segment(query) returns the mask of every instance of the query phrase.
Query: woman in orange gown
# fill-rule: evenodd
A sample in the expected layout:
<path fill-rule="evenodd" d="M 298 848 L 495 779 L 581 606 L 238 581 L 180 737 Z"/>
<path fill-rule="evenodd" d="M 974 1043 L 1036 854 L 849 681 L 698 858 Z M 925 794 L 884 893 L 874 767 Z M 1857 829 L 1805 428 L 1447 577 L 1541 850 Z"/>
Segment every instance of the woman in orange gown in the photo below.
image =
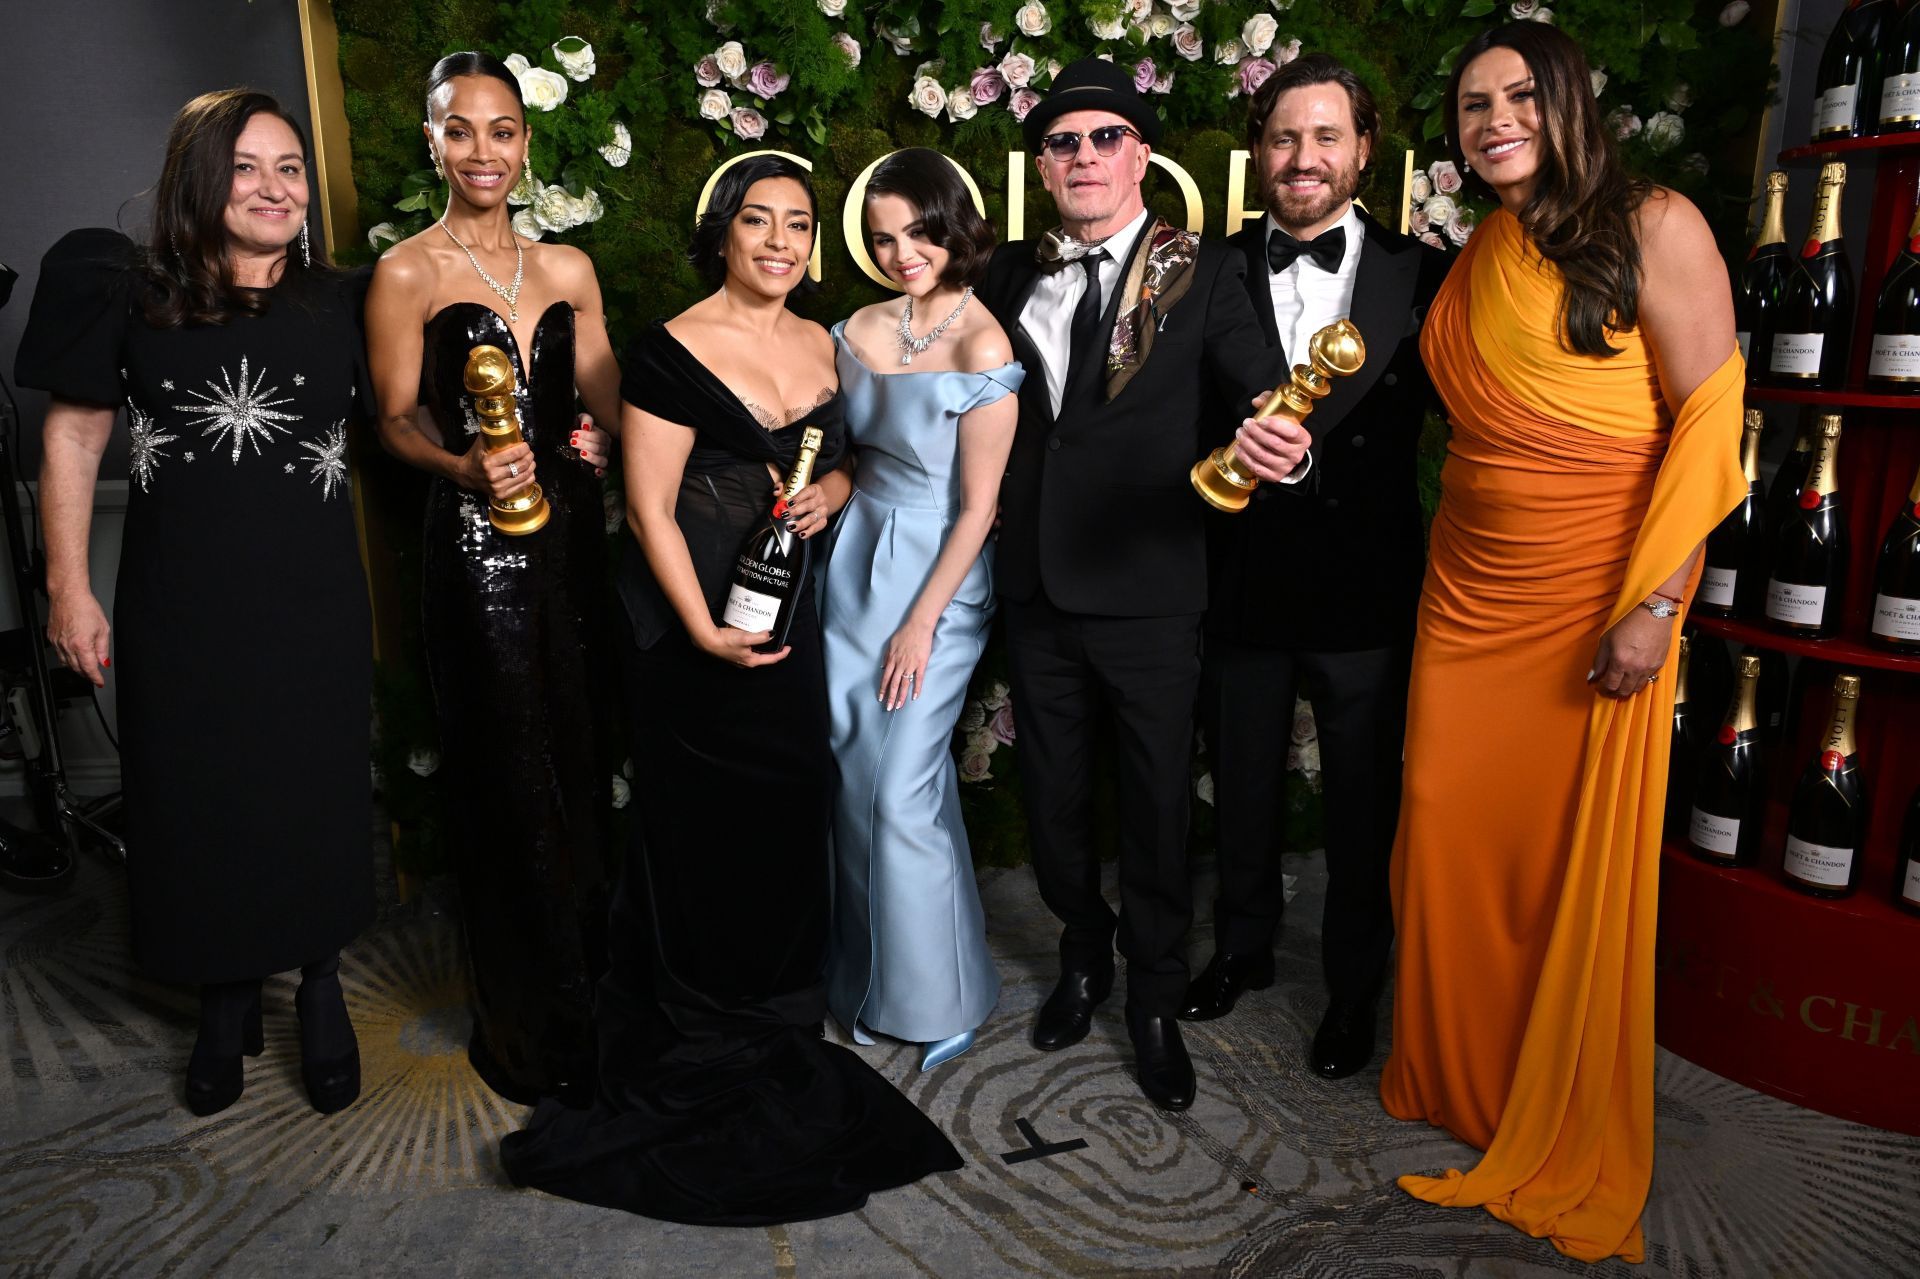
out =
<path fill-rule="evenodd" d="M 1402 1187 L 1435 1204 L 1481 1207 L 1578 1259 L 1644 1258 L 1640 1225 L 1653 1159 L 1653 968 L 1659 848 L 1674 675 L 1673 612 L 1693 590 L 1700 542 L 1745 492 L 1738 456 L 1743 376 L 1726 273 L 1701 214 L 1681 196 L 1626 177 L 1596 110 L 1582 51 L 1554 26 L 1519 21 L 1477 37 L 1458 57 L 1445 105 L 1456 164 L 1502 204 L 1475 232 L 1428 314 L 1422 353 L 1449 411 L 1452 433 L 1421 607 L 1410 702 L 1404 799 L 1392 875 L 1399 943 L 1392 1048 L 1380 1089 L 1389 1113 L 1438 1125 L 1487 1153 L 1471 1171 L 1400 1178 Z"/>

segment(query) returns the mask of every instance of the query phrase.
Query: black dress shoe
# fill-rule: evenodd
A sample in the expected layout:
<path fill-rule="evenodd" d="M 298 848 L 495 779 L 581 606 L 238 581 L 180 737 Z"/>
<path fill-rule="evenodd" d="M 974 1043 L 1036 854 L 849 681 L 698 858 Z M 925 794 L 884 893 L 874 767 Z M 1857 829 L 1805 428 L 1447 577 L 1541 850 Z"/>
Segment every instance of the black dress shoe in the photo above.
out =
<path fill-rule="evenodd" d="M 259 1056 L 264 1050 L 260 981 L 228 983 L 203 987 L 201 1025 L 186 1070 L 185 1100 L 191 1113 L 204 1118 L 221 1112 L 238 1100 L 244 1089 L 244 1056 Z"/>
<path fill-rule="evenodd" d="M 307 975 L 296 991 L 295 1002 L 300 1021 L 301 1065 L 302 1079 L 314 1110 L 323 1115 L 333 1114 L 351 1104 L 359 1096 L 361 1077 L 357 1039 L 348 1015 L 337 971 L 321 976 Z"/>
<path fill-rule="evenodd" d="M 1217 951 L 1201 973 L 1190 982 L 1184 1005 L 1178 1015 L 1181 1019 L 1201 1021 L 1217 1019 L 1231 1012 L 1241 994 L 1249 990 L 1264 990 L 1272 985 L 1274 978 L 1273 956 L 1269 949 L 1260 952 L 1235 954 Z"/>
<path fill-rule="evenodd" d="M 1055 988 L 1040 1008 L 1031 1039 L 1037 1049 L 1048 1052 L 1061 1050 L 1080 1042 L 1089 1032 L 1094 1009 L 1111 994 L 1113 970 L 1109 967 L 1102 971 L 1068 970 L 1063 972 Z"/>
<path fill-rule="evenodd" d="M 1375 1011 L 1372 1003 L 1334 1001 L 1330 1006 L 1312 1042 L 1310 1061 L 1313 1072 L 1325 1079 L 1338 1079 L 1354 1074 L 1368 1065 L 1373 1058 Z"/>
<path fill-rule="evenodd" d="M 1184 1045 L 1178 1021 L 1171 1016 L 1140 1016 L 1129 1013 L 1128 1028 L 1136 1054 L 1138 1081 L 1145 1096 L 1156 1105 L 1166 1110 L 1183 1111 L 1192 1105 L 1196 1090 L 1194 1070 Z"/>

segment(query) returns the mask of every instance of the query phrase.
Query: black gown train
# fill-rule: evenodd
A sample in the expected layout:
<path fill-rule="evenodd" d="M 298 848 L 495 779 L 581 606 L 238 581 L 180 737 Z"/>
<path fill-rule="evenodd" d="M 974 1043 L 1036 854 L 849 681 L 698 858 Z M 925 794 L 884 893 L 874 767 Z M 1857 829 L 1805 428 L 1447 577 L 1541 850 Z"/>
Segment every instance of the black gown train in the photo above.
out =
<path fill-rule="evenodd" d="M 622 638 L 637 785 L 628 862 L 612 916 L 613 963 L 599 990 L 600 1092 L 588 1113 L 542 1104 L 525 1130 L 503 1140 L 503 1161 L 513 1181 L 581 1201 L 688 1223 L 752 1225 L 812 1219 L 858 1209 L 870 1193 L 962 1166 L 957 1152 L 933 1124 L 853 1052 L 820 1040 L 830 908 L 829 826 L 834 780 L 817 613 L 809 591 L 795 616 L 784 661 L 748 670 L 725 664 L 694 648 L 635 544 L 628 543 L 616 579 L 632 630 Z M 626 360 L 622 396 L 639 408 L 690 428 L 695 438 L 677 500 L 677 516 L 712 615 L 721 612 L 736 550 L 772 499 L 769 468 L 790 469 L 806 425 L 827 433 L 815 475 L 832 471 L 845 449 L 839 394 L 779 430 L 765 429 L 715 376 L 657 324 Z"/>

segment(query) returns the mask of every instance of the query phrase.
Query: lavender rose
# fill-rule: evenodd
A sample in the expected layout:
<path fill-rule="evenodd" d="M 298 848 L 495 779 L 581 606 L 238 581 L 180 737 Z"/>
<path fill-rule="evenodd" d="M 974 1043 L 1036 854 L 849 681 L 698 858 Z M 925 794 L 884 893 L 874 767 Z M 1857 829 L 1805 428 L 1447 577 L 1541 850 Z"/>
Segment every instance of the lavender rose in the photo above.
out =
<path fill-rule="evenodd" d="M 1144 94 L 1151 91 L 1156 80 L 1157 70 L 1152 58 L 1144 58 L 1134 66 L 1133 82 L 1136 92 Z"/>
<path fill-rule="evenodd" d="M 1010 699 L 993 712 L 987 724 L 987 730 L 998 744 L 1012 745 L 1016 737 L 1012 705 Z"/>
<path fill-rule="evenodd" d="M 1035 73 L 1036 67 L 1033 57 L 1025 53 L 1010 52 L 998 63 L 998 70 L 1008 86 L 1017 89 L 1027 87 Z"/>
<path fill-rule="evenodd" d="M 756 96 L 765 99 L 772 99 L 787 88 L 791 77 L 778 69 L 771 61 L 763 60 L 754 64 L 746 73 L 746 88 Z"/>
<path fill-rule="evenodd" d="M 1024 87 L 1013 90 L 1008 102 L 1008 109 L 1017 121 L 1023 121 L 1032 109 L 1042 101 L 1041 95 L 1031 88 Z"/>
<path fill-rule="evenodd" d="M 724 78 L 715 55 L 710 54 L 701 58 L 694 66 L 694 73 L 697 83 L 704 88 L 716 88 L 723 82 Z"/>
<path fill-rule="evenodd" d="M 998 100 L 1008 87 L 1008 82 L 995 67 L 980 67 L 973 72 L 969 85 L 972 101 L 977 106 L 983 106 Z"/>
<path fill-rule="evenodd" d="M 1239 91 L 1249 95 L 1253 94 L 1277 69 L 1273 63 L 1263 58 L 1246 58 L 1237 66 Z"/>

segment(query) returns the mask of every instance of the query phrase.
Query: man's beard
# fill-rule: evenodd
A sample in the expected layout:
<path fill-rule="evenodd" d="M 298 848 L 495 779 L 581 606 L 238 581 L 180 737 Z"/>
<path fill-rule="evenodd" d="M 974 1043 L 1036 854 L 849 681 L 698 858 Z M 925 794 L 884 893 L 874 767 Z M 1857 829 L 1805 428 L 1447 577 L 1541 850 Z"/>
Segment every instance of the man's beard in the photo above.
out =
<path fill-rule="evenodd" d="M 1341 170 L 1327 174 L 1321 192 L 1310 195 L 1295 194 L 1286 184 L 1289 178 L 1296 176 L 1300 171 L 1289 169 L 1275 176 L 1266 189 L 1267 207 L 1281 225 L 1291 227 L 1307 227 L 1319 222 L 1353 197 L 1358 188 L 1362 170 L 1356 162 Z"/>

